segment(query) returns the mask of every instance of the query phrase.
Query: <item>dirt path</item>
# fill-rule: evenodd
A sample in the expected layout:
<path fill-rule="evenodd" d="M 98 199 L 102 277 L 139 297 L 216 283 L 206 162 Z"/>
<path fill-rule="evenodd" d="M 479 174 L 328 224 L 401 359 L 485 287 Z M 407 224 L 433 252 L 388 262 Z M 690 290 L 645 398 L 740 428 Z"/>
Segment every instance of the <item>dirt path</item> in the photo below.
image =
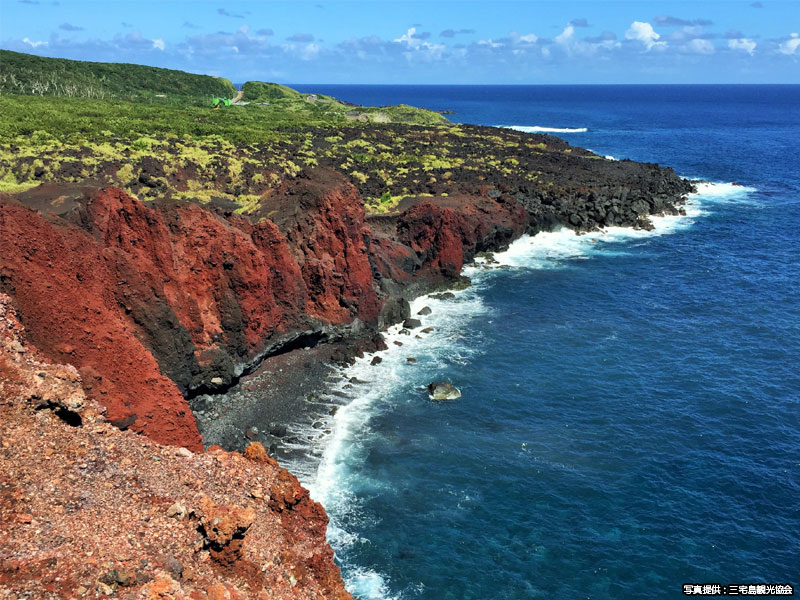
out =
<path fill-rule="evenodd" d="M 243 95 L 243 90 L 239 90 L 235 98 L 231 100 L 231 103 L 237 103 L 242 99 Z"/>

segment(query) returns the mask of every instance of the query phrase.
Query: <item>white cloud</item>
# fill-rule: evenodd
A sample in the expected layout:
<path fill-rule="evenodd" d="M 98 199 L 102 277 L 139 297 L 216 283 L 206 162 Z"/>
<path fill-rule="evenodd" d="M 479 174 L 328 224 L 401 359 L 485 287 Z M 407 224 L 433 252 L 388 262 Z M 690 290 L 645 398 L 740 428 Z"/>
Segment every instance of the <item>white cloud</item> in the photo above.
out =
<path fill-rule="evenodd" d="M 300 55 L 302 60 L 311 60 L 317 57 L 321 50 L 321 46 L 316 43 L 308 43 L 301 49 Z"/>
<path fill-rule="evenodd" d="M 695 38 L 689 42 L 686 46 L 687 50 L 693 53 L 700 54 L 713 54 L 715 51 L 715 47 L 710 41 L 705 39 Z"/>
<path fill-rule="evenodd" d="M 26 38 L 23 38 L 22 42 L 32 47 L 32 48 L 36 48 L 42 46 L 47 46 L 49 42 L 45 41 L 33 41 L 28 38 L 29 37 L 24 37 Z"/>
<path fill-rule="evenodd" d="M 661 37 L 648 22 L 642 22 L 634 21 L 624 35 L 626 39 L 639 41 L 643 43 L 648 51 L 655 47 L 662 48 L 666 46 L 666 43 L 657 41 Z"/>
<path fill-rule="evenodd" d="M 416 27 L 412 27 L 407 30 L 407 32 L 398 38 L 392 40 L 397 43 L 404 43 L 410 47 L 416 49 L 430 44 L 420 38 L 416 36 Z"/>
<path fill-rule="evenodd" d="M 536 43 L 538 40 L 538 36 L 532 33 L 518 37 L 520 41 L 526 43 Z"/>
<path fill-rule="evenodd" d="M 595 38 L 589 39 L 577 39 L 575 36 L 575 26 L 570 22 L 557 37 L 554 38 L 554 42 L 563 49 L 567 55 L 577 55 L 590 56 L 595 55 L 598 51 L 609 50 L 619 47 L 620 44 L 614 39 L 609 39 L 604 36 L 600 36 L 604 39 Z"/>
<path fill-rule="evenodd" d="M 441 57 L 446 47 L 442 44 L 437 44 L 424 41 L 421 37 L 416 35 L 416 27 L 411 27 L 400 37 L 393 40 L 394 43 L 405 44 L 409 51 L 417 51 L 421 53 L 427 58 L 432 58 L 437 59 Z M 406 55 L 409 59 L 413 55 L 408 51 Z"/>
<path fill-rule="evenodd" d="M 189 56 L 196 56 L 203 57 L 208 61 L 212 57 L 216 58 L 222 55 L 239 54 L 243 56 L 257 56 L 262 60 L 273 58 L 283 50 L 291 50 L 294 55 L 294 48 L 287 49 L 269 45 L 267 36 L 258 34 L 254 35 L 245 27 L 240 27 L 236 33 L 227 33 L 221 32 L 213 34 L 206 34 L 190 36 L 186 41 L 180 44 L 170 46 L 180 53 Z"/>
<path fill-rule="evenodd" d="M 310 61 L 318 57 L 322 50 L 322 46 L 315 42 L 302 43 L 290 42 L 281 46 L 281 49 L 288 54 L 296 56 L 305 61 Z"/>
<path fill-rule="evenodd" d="M 572 24 L 568 24 L 561 33 L 555 39 L 556 43 L 567 46 L 571 43 L 574 38 L 574 28 Z"/>
<path fill-rule="evenodd" d="M 500 48 L 506 45 L 502 42 L 496 41 L 492 39 L 486 40 L 478 40 L 477 45 L 481 46 L 485 46 L 491 48 Z"/>
<path fill-rule="evenodd" d="M 741 38 L 737 39 L 728 39 L 728 47 L 733 50 L 740 50 L 744 51 L 748 53 L 752 56 L 757 45 L 752 39 L 746 38 Z"/>
<path fill-rule="evenodd" d="M 157 49 L 162 51 L 165 50 L 165 43 L 163 39 L 155 39 L 152 41 L 152 45 L 154 49 Z"/>
<path fill-rule="evenodd" d="M 800 36 L 796 33 L 792 33 L 789 39 L 784 42 L 780 44 L 779 49 L 780 52 L 787 55 L 795 55 L 799 53 L 797 51 L 800 46 Z"/>
<path fill-rule="evenodd" d="M 689 25 L 676 30 L 669 35 L 669 39 L 676 42 L 684 42 L 703 37 L 704 29 L 702 26 L 696 25 Z"/>

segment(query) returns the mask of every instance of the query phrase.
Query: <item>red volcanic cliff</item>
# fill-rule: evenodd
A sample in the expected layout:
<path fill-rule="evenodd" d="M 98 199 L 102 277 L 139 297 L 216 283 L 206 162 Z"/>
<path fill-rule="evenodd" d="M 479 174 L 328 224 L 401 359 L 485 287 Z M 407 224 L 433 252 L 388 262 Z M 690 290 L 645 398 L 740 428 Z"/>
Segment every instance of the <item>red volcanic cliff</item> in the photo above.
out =
<path fill-rule="evenodd" d="M 257 214 L 248 219 L 218 208 L 171 202 L 144 204 L 115 188 L 76 190 L 43 189 L 0 201 L 0 290 L 12 296 L 32 342 L 54 361 L 75 365 L 81 372 L 85 394 L 105 407 L 110 422 L 146 434 L 158 442 L 199 449 L 203 446 L 185 396 L 193 392 L 224 387 L 263 356 L 301 335 L 331 327 L 374 328 L 382 321 L 382 306 L 394 295 L 417 280 L 427 285 L 456 277 L 464 261 L 478 251 L 504 245 L 523 232 L 527 217 L 523 208 L 484 196 L 444 198 L 413 203 L 396 215 L 367 223 L 358 191 L 336 173 L 321 170 L 288 183 L 264 199 Z"/>
<path fill-rule="evenodd" d="M 501 248 L 523 233 L 525 228 L 527 215 L 521 205 L 500 203 L 487 197 L 460 196 L 444 198 L 435 203 L 427 202 L 418 204 L 405 211 L 399 218 L 397 226 L 397 238 L 399 243 L 412 249 L 421 261 L 420 271 L 450 278 L 458 277 L 464 263 L 472 258 L 476 252 Z"/>
<path fill-rule="evenodd" d="M 39 213 L 5 201 L 0 208 L 0 247 L 3 287 L 10 292 L 26 326 L 30 340 L 49 357 L 58 362 L 72 364 L 81 370 L 87 395 L 107 408 L 107 419 L 149 434 L 157 442 L 182 445 L 195 450 L 202 449 L 202 443 L 191 413 L 177 385 L 162 373 L 154 356 L 137 336 L 136 326 L 126 315 L 115 294 L 118 279 L 114 249 L 108 248 L 78 227 L 64 223 L 54 224 Z"/>
<path fill-rule="evenodd" d="M 306 313 L 311 316 L 332 323 L 346 323 L 356 318 L 369 323 L 376 321 L 380 308 L 380 300 L 374 288 L 367 247 L 372 233 L 365 224 L 365 213 L 362 199 L 355 188 L 331 171 L 316 171 L 314 179 L 302 179 L 289 182 L 278 191 L 263 199 L 258 214 L 272 220 L 285 236 L 301 269 L 307 292 Z"/>
<path fill-rule="evenodd" d="M 81 390 L 81 376 L 72 366 L 52 364 L 24 340 L 24 332 L 7 295 L 0 294 L 0 546 L 0 596 L 49 599 L 74 598 L 107 598 L 169 600 L 320 599 L 351 600 L 325 537 L 327 515 L 295 478 L 269 458 L 263 446 L 254 442 L 241 454 L 216 448 L 200 454 L 165 446 L 102 422 L 98 409 Z"/>

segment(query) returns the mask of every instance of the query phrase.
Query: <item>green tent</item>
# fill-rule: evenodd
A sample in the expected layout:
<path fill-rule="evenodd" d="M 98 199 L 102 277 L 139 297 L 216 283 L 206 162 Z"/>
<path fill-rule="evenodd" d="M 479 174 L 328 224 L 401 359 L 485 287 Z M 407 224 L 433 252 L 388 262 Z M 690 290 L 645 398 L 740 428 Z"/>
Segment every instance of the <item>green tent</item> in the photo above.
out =
<path fill-rule="evenodd" d="M 215 109 L 216 108 L 220 106 L 231 106 L 231 100 L 226 98 L 212 97 L 212 105 Z"/>

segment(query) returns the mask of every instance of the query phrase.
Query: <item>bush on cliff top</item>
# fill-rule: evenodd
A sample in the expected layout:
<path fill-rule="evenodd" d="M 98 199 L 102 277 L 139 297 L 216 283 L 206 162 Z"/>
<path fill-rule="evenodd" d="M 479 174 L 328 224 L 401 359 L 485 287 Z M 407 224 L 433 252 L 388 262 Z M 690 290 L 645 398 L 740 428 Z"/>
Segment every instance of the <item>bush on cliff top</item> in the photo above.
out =
<path fill-rule="evenodd" d="M 115 98 L 136 99 L 149 98 L 159 95 L 189 97 L 204 99 L 214 96 L 231 96 L 237 93 L 232 83 L 226 79 L 174 70 L 133 64 L 93 62 L 43 57 L 4 50 L 0 50 L 0 61 L 2 68 L 0 75 L 0 93 L 93 98 Z"/>
<path fill-rule="evenodd" d="M 276 83 L 272 83 L 253 81 L 249 81 L 244 84 L 242 88 L 243 94 L 243 100 L 251 102 L 260 102 L 274 100 L 302 100 L 301 93 L 291 88 Z"/>

